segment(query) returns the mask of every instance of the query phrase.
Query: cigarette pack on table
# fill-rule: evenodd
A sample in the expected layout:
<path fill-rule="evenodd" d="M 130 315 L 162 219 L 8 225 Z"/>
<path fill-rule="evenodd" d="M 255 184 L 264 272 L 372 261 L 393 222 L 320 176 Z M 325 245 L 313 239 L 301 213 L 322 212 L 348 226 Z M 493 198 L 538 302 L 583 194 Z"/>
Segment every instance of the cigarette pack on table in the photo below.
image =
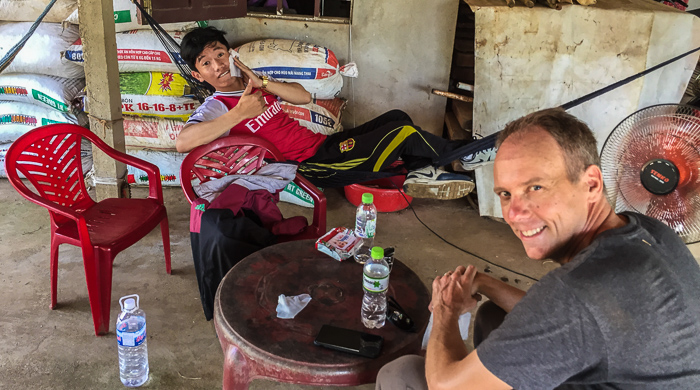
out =
<path fill-rule="evenodd" d="M 316 241 L 316 247 L 319 251 L 324 253 L 339 261 L 344 260 L 354 255 L 361 243 L 361 239 L 355 236 L 352 230 L 344 227 L 337 227 L 328 232 Z"/>

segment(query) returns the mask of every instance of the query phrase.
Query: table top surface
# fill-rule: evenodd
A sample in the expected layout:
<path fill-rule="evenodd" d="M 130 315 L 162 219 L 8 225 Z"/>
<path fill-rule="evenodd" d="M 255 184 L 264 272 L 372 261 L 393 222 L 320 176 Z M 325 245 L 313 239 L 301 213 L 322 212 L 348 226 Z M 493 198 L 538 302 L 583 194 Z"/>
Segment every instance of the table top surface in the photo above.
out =
<path fill-rule="evenodd" d="M 219 326 L 225 326 L 236 344 L 245 351 L 251 349 L 268 357 L 311 365 L 352 365 L 367 362 L 367 358 L 327 349 L 314 345 L 314 340 L 322 325 L 327 324 L 383 336 L 384 343 L 380 357 L 393 358 L 418 351 L 403 352 L 419 343 L 429 320 L 429 293 L 419 277 L 400 261 L 395 260 L 390 276 L 390 285 L 387 295 L 393 296 L 414 321 L 419 332 L 411 333 L 401 330 L 387 320 L 382 329 L 367 329 L 362 325 L 360 316 L 363 293 L 362 284 L 362 266 L 351 259 L 340 262 L 316 250 L 312 239 L 274 245 L 250 255 L 236 265 L 221 282 L 217 296 L 220 309 Z M 279 319 L 275 313 L 279 295 L 293 296 L 309 293 L 312 299 L 306 307 L 292 319 Z"/>

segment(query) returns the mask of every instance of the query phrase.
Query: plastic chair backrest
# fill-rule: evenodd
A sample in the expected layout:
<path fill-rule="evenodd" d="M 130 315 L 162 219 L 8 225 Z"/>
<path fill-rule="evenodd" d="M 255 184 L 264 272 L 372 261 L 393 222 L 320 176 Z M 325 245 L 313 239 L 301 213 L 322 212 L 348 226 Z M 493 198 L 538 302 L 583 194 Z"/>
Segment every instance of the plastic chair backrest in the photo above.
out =
<path fill-rule="evenodd" d="M 233 174 L 253 174 L 265 164 L 264 158 L 271 158 L 277 161 L 284 161 L 284 157 L 272 143 L 258 137 L 242 135 L 237 135 L 220 138 L 208 144 L 197 147 L 188 154 L 181 165 L 181 185 L 190 204 L 197 198 L 192 186 L 192 181 L 197 180 L 201 183 Z"/>
<path fill-rule="evenodd" d="M 30 192 L 58 205 L 67 207 L 74 210 L 86 209 L 94 203 L 88 193 L 83 180 L 83 171 L 81 161 L 81 138 L 85 137 L 94 142 L 95 135 L 85 128 L 70 124 L 54 124 L 35 129 L 23 135 L 11 145 L 6 156 L 6 168 L 8 178 L 19 192 L 26 196 Z M 20 177 L 20 172 L 34 186 L 35 192 L 25 186 Z"/>

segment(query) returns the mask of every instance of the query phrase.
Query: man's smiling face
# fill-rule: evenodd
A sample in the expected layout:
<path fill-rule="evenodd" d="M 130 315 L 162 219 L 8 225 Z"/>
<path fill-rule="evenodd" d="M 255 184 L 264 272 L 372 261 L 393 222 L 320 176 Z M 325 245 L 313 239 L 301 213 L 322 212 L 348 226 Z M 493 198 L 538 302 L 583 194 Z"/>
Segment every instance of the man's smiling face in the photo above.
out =
<path fill-rule="evenodd" d="M 219 42 L 215 42 L 205 47 L 196 59 L 196 70 L 193 70 L 192 74 L 198 81 L 205 81 L 212 85 L 218 91 L 228 92 L 242 89 L 239 78 L 231 78 L 229 67 L 229 53 L 225 46 Z"/>
<path fill-rule="evenodd" d="M 504 218 L 514 232 L 522 242 L 529 258 L 541 260 L 549 258 L 559 261 L 566 258 L 577 245 L 576 241 L 585 229 L 589 210 L 588 186 L 581 178 L 574 184 L 568 178 L 563 151 L 554 138 L 541 128 L 533 127 L 521 133 L 511 135 L 502 144 L 498 150 L 494 167 L 494 191 L 499 197 Z"/>

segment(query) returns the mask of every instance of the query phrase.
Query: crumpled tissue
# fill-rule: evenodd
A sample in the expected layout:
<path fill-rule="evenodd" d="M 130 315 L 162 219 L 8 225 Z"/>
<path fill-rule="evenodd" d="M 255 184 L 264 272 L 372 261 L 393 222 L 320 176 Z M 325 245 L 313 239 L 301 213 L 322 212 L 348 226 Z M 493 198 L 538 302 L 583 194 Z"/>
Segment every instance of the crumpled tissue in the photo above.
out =
<path fill-rule="evenodd" d="M 461 338 L 464 340 L 467 340 L 469 333 L 469 327 L 472 313 L 468 312 L 461 315 L 458 320 Z M 427 349 L 429 339 L 433 324 L 433 315 L 431 312 L 428 325 L 422 341 L 422 349 Z"/>
<path fill-rule="evenodd" d="M 281 293 L 278 298 L 278 304 L 276 309 L 277 313 L 277 318 L 288 319 L 294 318 L 303 308 L 305 308 L 312 298 L 309 294 L 304 294 L 293 296 L 288 297 Z"/>

